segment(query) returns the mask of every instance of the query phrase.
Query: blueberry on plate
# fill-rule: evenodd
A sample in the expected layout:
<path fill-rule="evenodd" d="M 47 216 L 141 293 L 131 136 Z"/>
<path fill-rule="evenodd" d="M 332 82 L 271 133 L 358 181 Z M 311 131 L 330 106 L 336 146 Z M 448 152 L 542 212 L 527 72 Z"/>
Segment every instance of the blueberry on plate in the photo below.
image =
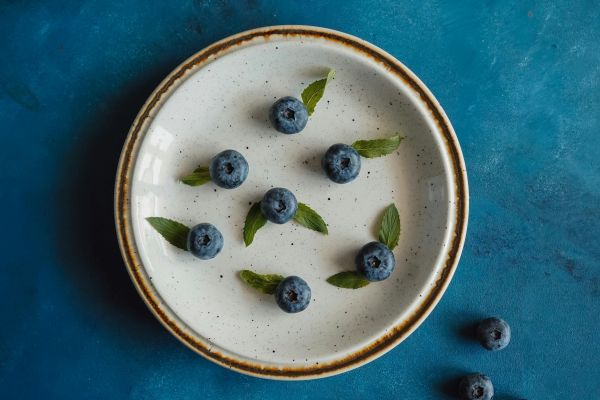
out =
<path fill-rule="evenodd" d="M 488 318 L 479 323 L 476 330 L 476 336 L 482 346 L 488 350 L 495 351 L 503 349 L 509 344 L 511 337 L 511 329 L 507 322 L 498 318 Z"/>
<path fill-rule="evenodd" d="M 188 251 L 198 258 L 205 260 L 214 258 L 221 250 L 224 244 L 223 237 L 219 230 L 216 227 L 209 223 L 201 223 L 190 229 L 187 239 L 187 243 Z"/>
<path fill-rule="evenodd" d="M 293 97 L 287 96 L 276 101 L 271 107 L 269 114 L 269 118 L 271 123 L 277 131 L 286 134 L 294 134 L 299 132 L 304 129 L 308 120 L 308 112 L 303 102 Z"/>
<path fill-rule="evenodd" d="M 468 400 L 491 400 L 494 394 L 494 389 L 490 378 L 480 373 L 470 374 L 462 378 L 459 384 L 459 395 L 461 399 Z"/>
<path fill-rule="evenodd" d="M 395 258 L 391 250 L 382 243 L 373 241 L 367 244 L 361 248 L 355 259 L 356 268 L 360 274 L 370 281 L 381 281 L 387 279 L 391 274 L 395 267 Z"/>
<path fill-rule="evenodd" d="M 231 189 L 238 187 L 244 182 L 248 174 L 249 168 L 247 161 L 242 154 L 234 150 L 226 150 L 217 154 L 212 160 L 210 164 L 209 171 L 212 181 L 222 188 Z"/>
<path fill-rule="evenodd" d="M 361 166 L 361 158 L 357 151 L 351 146 L 344 144 L 333 144 L 326 152 L 322 160 L 322 168 L 330 179 L 335 182 L 340 184 L 347 183 L 355 179 L 359 174 Z"/>
<path fill-rule="evenodd" d="M 307 283 L 302 279 L 296 276 L 289 276 L 282 280 L 277 287 L 275 293 L 275 298 L 278 305 L 282 310 L 288 313 L 296 313 L 302 311 L 307 308 L 310 303 L 311 295 L 311 290 Z"/>
<path fill-rule="evenodd" d="M 297 199 L 292 192 L 284 188 L 273 188 L 266 192 L 260 203 L 261 211 L 265 218 L 270 221 L 278 224 L 282 224 L 287 222 L 294 217 L 298 207 Z"/>

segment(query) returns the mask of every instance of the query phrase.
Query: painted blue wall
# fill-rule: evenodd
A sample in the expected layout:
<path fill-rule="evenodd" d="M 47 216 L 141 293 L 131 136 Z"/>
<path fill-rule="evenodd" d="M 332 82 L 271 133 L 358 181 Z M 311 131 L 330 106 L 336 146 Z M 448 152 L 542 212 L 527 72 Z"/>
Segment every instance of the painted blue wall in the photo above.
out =
<path fill-rule="evenodd" d="M 370 0 L 320 1 L 160 1 L 14 1 L 0 0 L 0 147 L 1 261 L 0 398 L 12 398 L 217 399 L 242 397 L 256 399 L 368 398 L 449 399 L 455 378 L 468 371 L 482 371 L 492 376 L 499 399 L 593 399 L 600 398 L 600 183 L 600 4 L 596 1 L 475 1 L 471 2 Z M 463 147 L 470 178 L 471 212 L 469 231 L 460 267 L 443 300 L 421 328 L 400 346 L 368 366 L 331 379 L 299 383 L 273 382 L 239 375 L 205 361 L 181 345 L 155 321 L 135 292 L 121 261 L 113 228 L 112 193 L 118 154 L 129 126 L 143 102 L 164 75 L 192 53 L 225 36 L 254 27 L 286 23 L 309 24 L 342 30 L 363 38 L 389 51 L 417 73 L 435 94 L 451 118 Z M 500 315 L 512 324 L 514 338 L 508 349 L 494 354 L 483 351 L 464 331 L 473 321 L 487 315 Z"/>

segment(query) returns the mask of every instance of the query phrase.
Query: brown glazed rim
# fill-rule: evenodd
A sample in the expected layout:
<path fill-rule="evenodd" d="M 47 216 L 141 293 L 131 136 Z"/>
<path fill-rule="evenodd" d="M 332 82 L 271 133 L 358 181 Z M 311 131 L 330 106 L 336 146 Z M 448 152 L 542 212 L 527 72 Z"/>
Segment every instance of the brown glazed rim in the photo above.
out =
<path fill-rule="evenodd" d="M 450 281 L 457 265 L 465 238 L 468 213 L 468 193 L 466 173 L 460 148 L 453 129 L 443 111 L 433 96 L 414 74 L 388 53 L 360 39 L 337 31 L 307 26 L 274 26 L 247 31 L 224 39 L 200 51 L 184 62 L 162 81 L 145 103 L 135 120 L 128 134 L 120 157 L 115 186 L 115 219 L 120 248 L 129 273 L 139 293 L 151 311 L 170 332 L 190 348 L 211 361 L 239 372 L 259 377 L 275 379 L 310 379 L 334 375 L 358 367 L 387 352 L 413 332 L 433 309 L 441 297 Z M 331 362 L 305 366 L 279 367 L 241 359 L 219 352 L 207 342 L 195 336 L 162 301 L 144 271 L 137 249 L 131 225 L 130 204 L 130 180 L 139 147 L 148 126 L 158 108 L 182 79 L 190 72 L 222 55 L 259 38 L 269 40 L 272 36 L 291 37 L 326 40 L 345 46 L 373 60 L 406 83 L 419 97 L 437 124 L 446 148 L 446 155 L 450 161 L 455 183 L 455 210 L 456 218 L 443 268 L 429 293 L 425 294 L 417 309 L 407 318 L 373 342 L 358 351 Z"/>

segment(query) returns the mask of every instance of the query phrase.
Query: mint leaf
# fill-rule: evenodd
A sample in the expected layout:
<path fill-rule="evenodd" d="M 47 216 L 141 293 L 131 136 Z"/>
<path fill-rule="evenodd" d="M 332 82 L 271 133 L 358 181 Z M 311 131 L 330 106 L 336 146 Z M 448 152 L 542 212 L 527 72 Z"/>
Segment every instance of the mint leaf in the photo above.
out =
<path fill-rule="evenodd" d="M 305 105 L 309 116 L 313 114 L 315 108 L 318 102 L 322 97 L 324 93 L 326 86 L 329 82 L 335 75 L 335 70 L 330 69 L 328 73 L 326 78 L 318 80 L 312 83 L 302 92 L 301 96 L 303 101 Z"/>
<path fill-rule="evenodd" d="M 274 294 L 276 289 L 279 284 L 284 278 L 283 276 L 276 274 L 263 274 L 265 275 L 258 274 L 250 270 L 241 270 L 239 273 L 240 278 L 249 286 L 263 293 L 268 294 Z"/>
<path fill-rule="evenodd" d="M 211 179 L 208 167 L 200 166 L 191 173 L 181 178 L 181 182 L 187 185 L 192 186 L 199 186 L 211 181 Z"/>
<path fill-rule="evenodd" d="M 385 210 L 381 220 L 378 236 L 379 241 L 387 246 L 392 251 L 398 243 L 401 229 L 399 214 L 396 206 L 392 203 Z"/>
<path fill-rule="evenodd" d="M 253 241 L 256 232 L 262 227 L 266 224 L 267 220 L 262 214 L 260 208 L 260 202 L 253 204 L 248 213 L 243 230 L 244 242 L 247 248 Z"/>
<path fill-rule="evenodd" d="M 327 225 L 319 214 L 307 205 L 303 203 L 298 203 L 298 207 L 296 212 L 294 216 L 294 220 L 301 225 L 308 228 L 321 233 L 326 234 L 328 233 Z"/>
<path fill-rule="evenodd" d="M 360 155 L 366 158 L 371 158 L 378 157 L 389 154 L 396 150 L 399 147 L 400 143 L 404 138 L 397 135 L 388 138 L 369 140 L 360 140 L 353 143 L 352 146 Z"/>
<path fill-rule="evenodd" d="M 367 286 L 370 282 L 366 279 L 361 276 L 355 271 L 346 271 L 330 276 L 327 280 L 327 282 L 334 286 L 342 288 L 355 289 Z"/>
<path fill-rule="evenodd" d="M 187 251 L 187 237 L 190 230 L 188 227 L 178 222 L 166 218 L 156 217 L 148 217 L 146 219 L 158 233 L 162 235 L 168 242 L 174 246 Z"/>

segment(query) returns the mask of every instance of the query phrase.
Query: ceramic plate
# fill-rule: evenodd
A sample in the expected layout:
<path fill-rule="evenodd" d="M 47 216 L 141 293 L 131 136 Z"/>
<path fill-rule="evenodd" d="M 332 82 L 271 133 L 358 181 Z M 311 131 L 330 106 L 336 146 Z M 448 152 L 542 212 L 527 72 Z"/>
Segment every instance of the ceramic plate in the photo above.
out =
<path fill-rule="evenodd" d="M 336 31 L 304 26 L 282 26 L 252 30 L 225 39 L 197 53 L 174 70 L 151 95 L 131 127 L 120 161 L 115 196 L 117 230 L 123 257 L 138 291 L 157 318 L 182 342 L 208 359 L 236 371 L 262 377 L 285 379 L 304 379 L 333 375 L 359 366 L 390 350 L 416 329 L 440 299 L 456 268 L 465 235 L 468 207 L 467 179 L 459 144 L 444 111 L 423 83 L 395 58 L 365 41 Z M 325 282 L 327 277 L 341 271 L 353 269 L 353 258 L 362 245 L 376 239 L 378 220 L 385 207 L 393 202 L 398 206 L 402 225 L 396 268 L 390 279 L 355 290 L 337 288 Z M 328 237 L 291 223 L 283 225 L 268 224 L 257 233 L 252 246 L 244 247 L 242 229 L 250 203 L 260 200 L 265 191 L 274 186 L 285 186 L 322 215 L 329 226 Z M 329 181 L 320 168 L 320 159 L 330 144 L 389 136 L 398 132 L 406 137 L 395 154 L 375 159 L 363 159 L 360 176 L 350 184 L 340 185 Z M 171 218 L 190 225 L 208 221 L 219 228 L 226 243 L 218 257 L 204 262 L 168 244 L 144 219 L 151 216 Z M 337 71 L 304 131 L 295 135 L 281 135 L 270 126 L 266 113 L 275 99 L 289 95 L 298 97 L 309 83 L 323 77 L 330 67 Z M 304 312 L 289 315 L 279 310 L 272 296 L 264 295 L 246 286 L 237 276 L 240 269 L 304 277 L 312 289 L 312 302 Z M 229 147 L 244 153 L 251 170 L 243 186 L 233 190 L 222 189 L 211 183 L 196 188 L 183 185 L 177 179 Z"/>

